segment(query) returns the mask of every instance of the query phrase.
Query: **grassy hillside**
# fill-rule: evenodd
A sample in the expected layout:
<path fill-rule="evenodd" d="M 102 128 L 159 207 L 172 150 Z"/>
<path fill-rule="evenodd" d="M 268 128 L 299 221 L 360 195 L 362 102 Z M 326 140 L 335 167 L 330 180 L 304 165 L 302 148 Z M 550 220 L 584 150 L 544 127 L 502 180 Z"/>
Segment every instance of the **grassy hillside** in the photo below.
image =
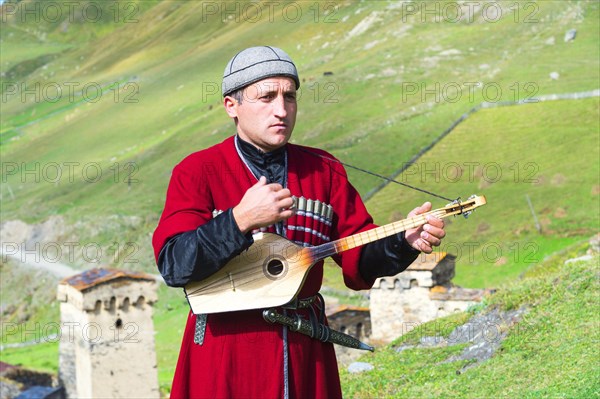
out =
<path fill-rule="evenodd" d="M 585 246 L 577 245 L 568 251 L 553 256 L 527 271 L 523 279 L 504 286 L 494 295 L 487 299 L 487 305 L 472 312 L 434 321 L 420 326 L 391 345 L 361 359 L 374 365 L 374 370 L 359 375 L 351 374 L 344 370 L 341 374 L 344 398 L 392 397 L 450 397 L 459 398 L 488 397 L 521 397 L 525 398 L 544 397 L 595 398 L 600 396 L 598 357 L 599 322 L 596 312 L 598 300 L 598 253 L 591 259 L 565 264 L 566 259 L 583 255 Z M 490 359 L 478 363 L 474 360 L 448 361 L 451 356 L 460 354 L 470 343 L 431 348 L 410 348 L 400 352 L 395 349 L 401 345 L 422 343 L 424 337 L 434 337 L 441 343 L 445 336 L 449 343 L 454 328 L 463 325 L 472 315 L 523 308 L 526 313 L 518 323 L 486 326 L 490 342 L 495 341 L 501 345 Z M 505 333 L 507 337 L 500 343 L 500 335 Z M 469 341 L 473 342 L 475 337 L 471 336 Z"/>
<path fill-rule="evenodd" d="M 0 136 L 2 157 L 1 220 L 21 219 L 33 224 L 55 214 L 64 215 L 69 225 L 79 225 L 75 233 L 82 246 L 91 241 L 106 247 L 117 241 L 122 247 L 133 241 L 140 262 L 133 267 L 154 271 L 148 235 L 159 217 L 171 168 L 188 153 L 218 142 L 233 133 L 232 124 L 220 107 L 219 87 L 222 69 L 231 55 L 245 46 L 268 43 L 285 48 L 297 62 L 302 81 L 298 121 L 293 141 L 326 148 L 343 160 L 385 175 L 393 173 L 451 124 L 460 115 L 485 100 L 493 102 L 531 98 L 541 94 L 591 90 L 599 87 L 598 2 L 548 1 L 514 5 L 502 3 L 502 12 L 493 18 L 485 11 L 461 9 L 462 20 L 449 14 L 454 2 L 441 2 L 437 18 L 420 7 L 410 8 L 393 1 L 323 3 L 289 2 L 259 12 L 236 3 L 195 2 L 165 2 L 113 3 L 102 15 L 121 10 L 118 20 L 93 22 L 81 16 L 68 25 L 11 14 L 3 22 L 0 34 L 2 57 L 2 110 Z M 381 183 L 377 178 L 349 170 L 350 178 L 363 195 Z M 562 40 L 566 29 L 577 28 L 576 40 L 566 43 Z M 376 201 L 369 206 L 377 214 L 392 212 Z M 125 221 L 132 217 L 141 222 L 132 226 Z M 559 72 L 559 80 L 549 79 L 550 72 Z M 132 265 L 106 260 L 119 268 Z M 22 71 L 16 77 L 7 73 L 12 70 Z"/>
<path fill-rule="evenodd" d="M 375 397 L 501 397 L 509 396 L 530 397 L 548 396 L 590 398 L 599 396 L 597 358 L 599 321 L 595 310 L 598 302 L 598 253 L 590 259 L 566 264 L 565 260 L 585 255 L 588 244 L 577 244 L 553 254 L 543 261 L 529 268 L 522 277 L 499 287 L 497 292 L 469 312 L 457 314 L 421 325 L 389 346 L 378 348 L 375 353 L 363 356 L 360 360 L 374 364 L 375 370 L 357 376 L 341 369 L 344 397 L 352 398 Z M 470 360 L 444 362 L 451 356 L 460 354 L 469 344 L 463 344 L 430 348 L 410 348 L 399 353 L 396 349 L 403 345 L 416 345 L 425 337 L 433 337 L 439 342 L 450 337 L 455 328 L 464 325 L 473 315 L 482 315 L 495 311 L 509 311 L 517 309 L 526 310 L 519 323 L 508 325 L 489 325 L 490 343 L 496 339 L 496 333 L 507 334 L 493 358 L 481 363 Z M 160 289 L 161 301 L 155 306 L 156 343 L 160 385 L 163 392 L 168 392 L 177 358 L 187 305 L 173 290 Z M 2 351 L 2 360 L 14 364 L 21 364 L 56 373 L 58 365 L 58 342 L 48 342 L 41 345 Z M 44 328 L 29 324 L 27 331 L 40 333 Z M 18 342 L 13 335 L 2 337 L 3 343 Z M 48 314 L 56 314 L 50 308 Z M 534 370 L 529 374 L 522 370 Z"/>
<path fill-rule="evenodd" d="M 219 141 L 232 133 L 232 125 L 219 107 L 218 89 L 223 66 L 230 56 L 244 46 L 267 42 L 285 48 L 297 61 L 303 83 L 296 142 L 325 147 L 343 159 L 388 175 L 447 127 L 455 117 L 485 99 L 502 100 L 530 97 L 535 94 L 594 89 L 598 84 L 597 70 L 598 3 L 539 2 L 531 23 L 520 20 L 532 12 L 510 15 L 508 6 L 499 22 L 487 22 L 482 11 L 460 22 L 434 23 L 392 2 L 377 1 L 365 3 L 343 2 L 331 9 L 308 2 L 284 3 L 260 20 L 242 13 L 223 22 L 223 9 L 212 15 L 204 2 L 161 2 L 135 13 L 135 19 L 81 45 L 61 37 L 61 32 L 32 37 L 21 30 L 17 22 L 2 25 L 3 59 L 23 60 L 21 37 L 31 42 L 34 57 L 42 55 L 42 47 L 57 57 L 18 80 L 3 79 L 2 151 L 4 161 L 19 168 L 6 174 L 5 182 L 15 196 L 3 204 L 2 218 L 18 217 L 34 221 L 59 212 L 75 220 L 83 215 L 129 214 L 156 217 L 160 211 L 170 168 L 187 153 Z M 380 183 L 375 178 L 350 173 L 362 193 Z M 564 31 L 573 26 L 579 29 L 575 43 L 562 42 Z M 302 18 L 292 23 L 288 12 L 300 5 Z M 23 94 L 22 83 L 27 89 L 39 84 L 40 95 Z M 81 32 L 96 27 L 104 32 L 103 24 L 81 24 Z M 548 74 L 556 69 L 562 74 L 558 81 L 549 80 Z M 56 177 L 55 164 L 61 166 L 62 178 Z M 136 180 L 129 188 L 125 182 L 130 175 Z M 470 87 L 470 82 L 482 82 L 482 88 Z M 71 180 L 69 174 L 67 163 L 74 163 Z M 495 86 L 502 90 L 500 97 L 493 93 Z M 56 86 L 62 88 L 62 95 L 55 95 Z M 325 70 L 335 74 L 324 78 Z M 554 36 L 554 45 L 545 43 Z"/>
<path fill-rule="evenodd" d="M 58 283 L 58 279 L 46 272 L 33 270 L 29 268 L 20 268 L 14 261 L 0 262 L 0 290 L 2 303 L 0 309 L 2 316 L 0 343 L 4 347 L 0 354 L 0 360 L 14 365 L 22 364 L 27 367 L 48 372 L 58 373 L 58 339 L 55 335 L 58 331 L 60 317 L 59 304 L 55 299 L 56 292 L 55 288 Z"/>
<path fill-rule="evenodd" d="M 440 249 L 457 255 L 457 275 L 454 281 L 459 285 L 475 287 L 486 287 L 516 278 L 528 265 L 539 262 L 548 254 L 575 240 L 594 234 L 598 228 L 599 175 L 600 139 L 598 121 L 600 117 L 598 99 L 558 101 L 484 110 L 473 115 L 401 176 L 397 180 L 455 198 L 459 196 L 465 198 L 472 194 L 485 195 L 489 203 L 478 210 L 467 220 L 457 217 L 448 222 L 448 235 Z M 376 220 L 385 224 L 398 217 L 399 206 L 408 207 L 430 199 L 437 208 L 446 204 L 418 192 L 395 185 L 389 185 L 372 199 L 368 205 Z M 527 202 L 529 197 L 541 228 L 541 233 L 537 231 L 535 221 Z"/>

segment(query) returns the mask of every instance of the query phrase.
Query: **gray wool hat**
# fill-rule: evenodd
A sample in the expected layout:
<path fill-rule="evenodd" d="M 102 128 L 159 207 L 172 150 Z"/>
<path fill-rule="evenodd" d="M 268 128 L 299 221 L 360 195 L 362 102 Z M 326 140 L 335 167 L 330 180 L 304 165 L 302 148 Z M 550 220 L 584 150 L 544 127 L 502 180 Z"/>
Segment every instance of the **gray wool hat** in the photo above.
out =
<path fill-rule="evenodd" d="M 292 78 L 295 81 L 297 90 L 300 85 L 298 74 L 295 66 L 289 55 L 279 48 L 267 46 L 246 48 L 234 56 L 228 63 L 223 74 L 222 91 L 224 97 L 237 90 L 258 81 L 269 77 L 280 76 L 284 76 Z"/>

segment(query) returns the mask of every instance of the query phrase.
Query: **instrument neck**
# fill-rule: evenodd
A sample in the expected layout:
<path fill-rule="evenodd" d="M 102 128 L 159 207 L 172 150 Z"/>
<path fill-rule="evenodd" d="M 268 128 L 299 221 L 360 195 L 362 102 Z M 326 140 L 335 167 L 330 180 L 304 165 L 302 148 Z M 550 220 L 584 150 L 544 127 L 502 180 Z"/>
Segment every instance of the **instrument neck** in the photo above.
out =
<path fill-rule="evenodd" d="M 429 212 L 372 229 L 330 242 L 312 248 L 313 255 L 316 259 L 320 260 L 333 255 L 376 241 L 425 224 L 427 220 L 427 216 L 432 215 L 438 218 L 442 218 L 448 216 L 441 210 L 434 210 Z"/>

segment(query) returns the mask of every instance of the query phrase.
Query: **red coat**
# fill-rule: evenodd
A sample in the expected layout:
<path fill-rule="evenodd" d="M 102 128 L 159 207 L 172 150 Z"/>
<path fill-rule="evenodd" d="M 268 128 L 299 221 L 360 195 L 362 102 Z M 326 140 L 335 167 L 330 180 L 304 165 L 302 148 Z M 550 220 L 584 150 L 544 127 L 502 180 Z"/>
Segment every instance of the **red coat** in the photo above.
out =
<path fill-rule="evenodd" d="M 282 326 L 264 322 L 261 310 L 209 314 L 204 342 L 201 346 L 194 343 L 195 316 L 190 312 L 185 330 L 171 394 L 171 398 L 282 398 L 284 389 Z M 155 253 L 157 258 L 163 245 L 174 235 L 195 229 L 212 218 L 214 211 L 224 211 L 237 205 L 245 192 L 257 181 L 240 158 L 231 137 L 219 144 L 207 149 L 190 155 L 174 168 L 167 194 L 166 204 L 153 238 Z M 288 187 L 294 196 L 320 201 L 333 206 L 334 216 L 331 224 L 302 215 L 296 215 L 286 221 L 287 238 L 293 241 L 309 241 L 313 245 L 340 238 L 375 227 L 358 194 L 348 181 L 342 165 L 305 152 L 306 147 L 288 144 Z M 338 370 L 333 345 L 293 332 L 288 332 L 289 352 L 289 389 L 291 398 L 330 398 L 341 397 Z M 335 259 L 341 267 L 346 285 L 353 289 L 369 289 L 374 282 L 362 279 L 358 269 L 361 247 L 338 254 Z M 323 261 L 312 268 L 300 293 L 300 299 L 314 295 L 320 290 L 323 274 Z M 333 157 L 322 150 L 308 149 L 328 157 Z M 312 234 L 297 228 L 303 225 L 311 228 Z"/>

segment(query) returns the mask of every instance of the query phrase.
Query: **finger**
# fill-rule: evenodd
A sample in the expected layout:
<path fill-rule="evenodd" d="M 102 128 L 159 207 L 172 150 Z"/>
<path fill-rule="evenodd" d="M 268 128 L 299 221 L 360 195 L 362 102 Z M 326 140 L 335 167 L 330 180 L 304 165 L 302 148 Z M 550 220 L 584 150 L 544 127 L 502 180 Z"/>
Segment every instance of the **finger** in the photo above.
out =
<path fill-rule="evenodd" d="M 432 206 L 430 202 L 425 202 L 420 206 L 414 209 L 414 212 L 417 214 L 422 214 L 431 210 L 431 206 Z"/>
<path fill-rule="evenodd" d="M 422 207 L 417 207 L 415 208 L 409 212 L 408 217 L 409 218 L 414 217 L 422 213 L 421 208 Z"/>
<path fill-rule="evenodd" d="M 427 246 L 431 247 L 435 246 L 439 246 L 442 240 L 433 235 L 427 232 L 423 231 L 420 235 L 420 237 L 424 242 Z"/>
<path fill-rule="evenodd" d="M 427 241 L 421 238 L 419 238 L 415 243 L 420 251 L 428 254 L 432 252 L 433 250 L 431 246 Z"/>
<path fill-rule="evenodd" d="M 266 185 L 270 190 L 274 192 L 278 192 L 282 190 L 283 188 L 283 186 L 281 184 L 277 183 L 270 183 Z"/>
<path fill-rule="evenodd" d="M 286 188 L 285 189 L 281 188 L 281 189 L 277 191 L 277 198 L 281 200 L 284 199 L 290 198 L 290 200 L 292 196 L 290 190 Z"/>
<path fill-rule="evenodd" d="M 288 197 L 278 201 L 277 206 L 281 209 L 287 209 L 291 208 L 294 202 L 292 197 Z"/>
<path fill-rule="evenodd" d="M 411 217 L 428 212 L 431 208 L 432 206 L 430 202 L 425 202 L 420 206 L 415 208 L 409 213 L 409 217 Z"/>
<path fill-rule="evenodd" d="M 431 202 L 428 202 L 428 201 L 422 204 L 420 208 L 421 210 L 420 214 L 423 213 L 427 212 L 431 210 L 432 206 Z"/>
<path fill-rule="evenodd" d="M 281 210 L 279 214 L 279 220 L 285 220 L 289 218 L 295 214 L 295 210 L 285 209 L 283 210 Z"/>
<path fill-rule="evenodd" d="M 429 214 L 426 218 L 426 219 L 428 223 L 429 224 L 436 227 L 443 228 L 445 224 L 443 220 L 434 216 L 430 215 Z"/>
<path fill-rule="evenodd" d="M 445 230 L 442 228 L 437 227 L 429 224 L 425 224 L 423 227 L 423 230 L 431 235 L 436 237 L 439 239 L 441 239 L 445 237 Z"/>
<path fill-rule="evenodd" d="M 271 188 L 271 189 L 268 195 L 271 200 L 272 200 L 273 204 L 279 208 L 283 208 L 284 206 L 282 206 L 282 201 L 291 205 L 286 206 L 285 207 L 285 208 L 290 207 L 293 202 L 293 200 L 290 192 L 286 189 L 281 190 L 277 191 L 273 191 L 276 189 Z"/>
<path fill-rule="evenodd" d="M 433 252 L 433 248 L 431 246 L 427 245 L 423 245 L 423 247 L 422 252 L 428 254 L 432 253 Z"/>
<path fill-rule="evenodd" d="M 265 186 L 267 182 L 267 178 L 264 176 L 260 176 L 258 182 L 254 185 L 259 187 L 261 186 Z"/>

